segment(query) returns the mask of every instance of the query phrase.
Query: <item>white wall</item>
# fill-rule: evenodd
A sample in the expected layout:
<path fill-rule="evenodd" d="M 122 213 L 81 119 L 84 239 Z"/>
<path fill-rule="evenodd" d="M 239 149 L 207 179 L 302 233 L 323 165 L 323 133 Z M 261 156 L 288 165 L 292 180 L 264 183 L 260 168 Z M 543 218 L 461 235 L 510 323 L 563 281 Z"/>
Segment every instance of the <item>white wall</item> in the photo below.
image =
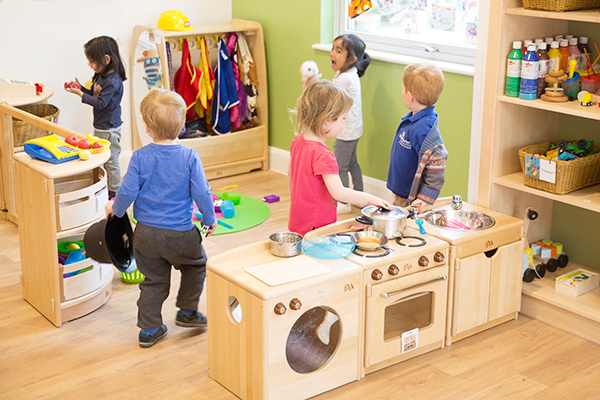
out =
<path fill-rule="evenodd" d="M 48 100 L 60 109 L 59 124 L 83 134 L 92 132 L 92 109 L 89 105 L 83 104 L 78 96 L 66 92 L 63 88 L 64 82 L 72 80 L 76 77 L 83 83 L 91 79 L 93 72 L 88 66 L 82 47 L 88 40 L 97 36 L 106 35 L 117 39 L 122 57 L 127 67 L 128 80 L 124 82 L 125 90 L 122 104 L 122 173 L 124 173 L 132 151 L 131 126 L 131 117 L 130 75 L 133 27 L 137 25 L 156 27 L 159 15 L 164 11 L 174 9 L 182 11 L 194 26 L 205 24 L 224 23 L 231 21 L 232 9 L 232 0 L 209 1 L 204 0 L 0 0 L 0 75 L 7 78 L 28 80 L 37 83 L 42 83 L 53 89 L 55 95 Z"/>

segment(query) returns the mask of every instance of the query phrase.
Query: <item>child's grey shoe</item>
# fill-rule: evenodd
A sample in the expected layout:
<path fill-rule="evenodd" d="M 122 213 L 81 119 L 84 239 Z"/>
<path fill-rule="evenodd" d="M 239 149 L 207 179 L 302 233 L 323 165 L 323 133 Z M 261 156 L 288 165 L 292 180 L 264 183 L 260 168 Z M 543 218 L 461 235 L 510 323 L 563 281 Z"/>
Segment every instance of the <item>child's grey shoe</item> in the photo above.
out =
<path fill-rule="evenodd" d="M 186 327 L 195 327 L 193 328 L 202 327 L 207 327 L 207 319 L 201 312 L 196 312 L 191 316 L 187 315 L 181 310 L 177 312 L 176 321 L 176 325 Z"/>
<path fill-rule="evenodd" d="M 143 331 L 140 331 L 139 336 L 139 343 L 140 347 L 145 348 L 151 347 L 167 335 L 167 328 L 164 324 L 159 327 L 157 332 L 153 335 Z"/>

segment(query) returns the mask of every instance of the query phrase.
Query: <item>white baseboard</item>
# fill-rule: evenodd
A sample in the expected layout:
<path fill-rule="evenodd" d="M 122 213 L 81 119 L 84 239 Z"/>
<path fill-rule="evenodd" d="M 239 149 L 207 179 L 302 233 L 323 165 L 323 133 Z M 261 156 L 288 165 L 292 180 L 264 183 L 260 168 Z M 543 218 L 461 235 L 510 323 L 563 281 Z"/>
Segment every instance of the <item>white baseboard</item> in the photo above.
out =
<path fill-rule="evenodd" d="M 269 146 L 269 169 L 273 171 L 287 175 L 288 166 L 290 161 L 290 152 L 285 150 Z M 363 181 L 364 191 L 379 197 L 393 203 L 393 194 L 386 186 L 386 182 L 384 181 L 366 176 L 363 176 Z"/>

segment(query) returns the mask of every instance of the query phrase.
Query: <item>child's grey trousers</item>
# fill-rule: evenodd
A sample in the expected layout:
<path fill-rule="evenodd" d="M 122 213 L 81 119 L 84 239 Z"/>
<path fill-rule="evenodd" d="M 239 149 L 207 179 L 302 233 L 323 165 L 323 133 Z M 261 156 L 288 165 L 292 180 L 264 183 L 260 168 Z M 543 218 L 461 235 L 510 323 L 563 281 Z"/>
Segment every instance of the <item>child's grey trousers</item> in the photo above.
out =
<path fill-rule="evenodd" d="M 203 290 L 206 273 L 206 266 L 207 258 L 202 245 L 202 238 L 200 232 L 196 226 L 188 231 L 180 231 L 157 228 L 138 223 L 135 230 L 134 239 L 134 254 L 139 271 L 145 276 L 145 280 L 139 284 L 140 290 L 140 296 L 137 303 L 138 307 L 138 326 L 142 329 L 152 329 L 163 325 L 162 312 L 162 305 L 167 298 L 170 290 L 172 266 L 181 272 L 181 280 L 176 302 L 176 306 L 180 309 L 197 311 L 200 296 Z"/>

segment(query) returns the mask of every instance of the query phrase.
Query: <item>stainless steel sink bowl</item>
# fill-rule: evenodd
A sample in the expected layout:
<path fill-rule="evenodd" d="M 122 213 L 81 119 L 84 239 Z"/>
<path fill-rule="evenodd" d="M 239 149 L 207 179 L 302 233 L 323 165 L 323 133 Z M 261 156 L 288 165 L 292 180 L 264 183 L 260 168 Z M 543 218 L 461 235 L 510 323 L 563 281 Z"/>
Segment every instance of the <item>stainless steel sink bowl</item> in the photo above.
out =
<path fill-rule="evenodd" d="M 423 219 L 424 219 L 430 224 L 445 229 L 457 231 L 484 230 L 494 226 L 495 222 L 494 218 L 484 213 L 476 211 L 464 209 L 459 210 L 433 210 L 426 213 Z"/>

